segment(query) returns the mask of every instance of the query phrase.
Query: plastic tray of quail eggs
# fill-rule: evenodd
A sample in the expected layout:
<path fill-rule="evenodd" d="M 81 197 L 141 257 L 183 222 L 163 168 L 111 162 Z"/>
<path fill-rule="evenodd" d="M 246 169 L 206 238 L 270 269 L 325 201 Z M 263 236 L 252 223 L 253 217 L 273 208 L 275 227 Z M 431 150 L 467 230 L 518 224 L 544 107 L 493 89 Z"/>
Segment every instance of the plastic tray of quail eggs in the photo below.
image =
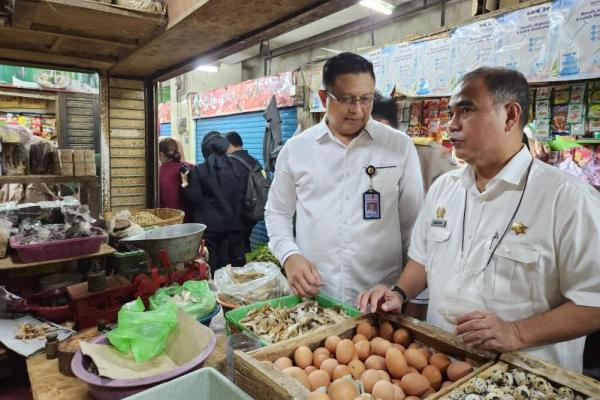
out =
<path fill-rule="evenodd" d="M 499 362 L 453 390 L 443 397 L 444 400 L 600 400 L 600 399 L 580 394 L 568 387 L 554 385 L 542 377 L 519 368 L 515 368 L 503 362 Z"/>

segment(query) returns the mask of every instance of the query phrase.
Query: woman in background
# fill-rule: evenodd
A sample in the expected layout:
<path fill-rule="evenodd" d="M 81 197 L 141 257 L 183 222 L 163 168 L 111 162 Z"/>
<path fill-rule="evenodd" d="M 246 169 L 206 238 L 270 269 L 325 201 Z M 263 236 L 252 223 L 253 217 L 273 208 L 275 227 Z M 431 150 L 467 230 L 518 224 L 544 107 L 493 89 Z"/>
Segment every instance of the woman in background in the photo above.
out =
<path fill-rule="evenodd" d="M 189 207 L 181 186 L 182 182 L 180 173 L 180 169 L 185 168 L 192 169 L 194 165 L 183 161 L 177 142 L 173 139 L 168 137 L 163 139 L 159 143 L 159 159 L 160 163 L 159 172 L 159 207 L 177 209 L 185 212 L 184 222 L 192 222 L 193 218 L 191 207 Z"/>

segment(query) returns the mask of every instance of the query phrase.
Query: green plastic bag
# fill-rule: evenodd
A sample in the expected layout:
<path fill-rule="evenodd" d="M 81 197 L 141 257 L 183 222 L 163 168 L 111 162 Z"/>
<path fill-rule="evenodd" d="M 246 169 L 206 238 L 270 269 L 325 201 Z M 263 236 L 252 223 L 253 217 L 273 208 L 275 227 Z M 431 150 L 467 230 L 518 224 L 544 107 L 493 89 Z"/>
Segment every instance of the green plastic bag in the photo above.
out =
<path fill-rule="evenodd" d="M 108 333 L 107 337 L 110 343 L 120 352 L 125 353 L 131 350 L 135 360 L 139 363 L 150 359 L 164 352 L 167 340 L 170 334 L 177 324 L 177 308 L 174 304 L 168 303 L 152 311 L 146 311 L 143 303 L 139 297 L 135 301 L 124 304 L 118 314 L 118 323 L 117 327 Z"/>
<path fill-rule="evenodd" d="M 183 282 L 182 286 L 175 285 L 158 289 L 156 293 L 149 298 L 150 309 L 154 310 L 167 303 L 175 304 L 195 319 L 200 319 L 213 311 L 216 305 L 216 298 L 214 294 L 210 289 L 207 281 L 190 281 Z"/>

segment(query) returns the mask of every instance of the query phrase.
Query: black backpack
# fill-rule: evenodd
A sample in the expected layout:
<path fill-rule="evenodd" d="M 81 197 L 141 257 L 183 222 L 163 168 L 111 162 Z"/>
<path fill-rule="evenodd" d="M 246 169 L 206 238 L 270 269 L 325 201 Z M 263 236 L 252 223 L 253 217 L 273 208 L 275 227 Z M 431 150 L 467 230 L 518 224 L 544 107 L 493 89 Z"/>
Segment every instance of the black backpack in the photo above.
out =
<path fill-rule="evenodd" d="M 266 176 L 266 172 L 258 164 L 253 167 L 243 159 L 233 154 L 228 156 L 238 161 L 248 169 L 249 173 L 242 208 L 242 212 L 245 218 L 253 223 L 264 219 L 264 209 L 267 202 L 268 194 L 270 188 L 271 182 Z"/>

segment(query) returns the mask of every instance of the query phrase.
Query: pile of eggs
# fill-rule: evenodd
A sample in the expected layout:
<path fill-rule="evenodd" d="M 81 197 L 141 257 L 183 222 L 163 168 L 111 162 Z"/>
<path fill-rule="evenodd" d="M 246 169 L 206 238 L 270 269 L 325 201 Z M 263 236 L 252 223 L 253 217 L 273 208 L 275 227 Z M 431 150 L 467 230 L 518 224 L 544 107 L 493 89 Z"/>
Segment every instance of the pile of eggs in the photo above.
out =
<path fill-rule="evenodd" d="M 328 336 L 323 346 L 312 351 L 308 346 L 300 346 L 294 351 L 293 360 L 284 356 L 272 363 L 287 375 L 296 379 L 311 392 L 306 400 L 365 400 L 370 399 L 393 400 L 420 400 L 462 378 L 472 372 L 473 368 L 469 363 L 461 361 L 453 361 L 444 353 L 434 353 L 428 348 L 412 340 L 410 332 L 404 328 L 396 329 L 388 322 L 384 322 L 378 327 L 374 327 L 368 322 L 362 322 L 357 326 L 356 335 L 351 339 L 342 339 L 338 336 Z"/>

